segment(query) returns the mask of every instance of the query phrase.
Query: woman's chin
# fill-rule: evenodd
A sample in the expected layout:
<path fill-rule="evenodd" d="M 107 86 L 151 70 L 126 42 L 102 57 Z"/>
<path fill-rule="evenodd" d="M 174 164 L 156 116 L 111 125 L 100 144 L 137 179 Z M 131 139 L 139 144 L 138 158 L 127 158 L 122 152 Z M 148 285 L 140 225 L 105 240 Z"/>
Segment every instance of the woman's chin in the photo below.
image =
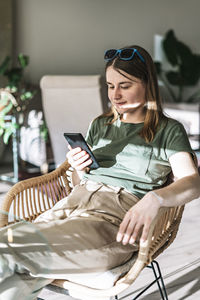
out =
<path fill-rule="evenodd" d="M 121 108 L 116 108 L 116 112 L 117 110 L 118 114 L 122 114 L 126 112 L 126 110 Z"/>
<path fill-rule="evenodd" d="M 121 108 L 117 107 L 116 108 L 117 112 L 120 114 L 122 114 L 134 111 L 134 108 L 120 107 Z"/>

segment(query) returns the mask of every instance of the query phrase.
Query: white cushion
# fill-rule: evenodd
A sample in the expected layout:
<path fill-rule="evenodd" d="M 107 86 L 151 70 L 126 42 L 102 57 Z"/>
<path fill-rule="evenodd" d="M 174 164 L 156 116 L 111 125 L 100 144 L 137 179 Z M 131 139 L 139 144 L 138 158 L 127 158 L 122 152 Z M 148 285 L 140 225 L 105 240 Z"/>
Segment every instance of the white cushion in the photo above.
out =
<path fill-rule="evenodd" d="M 136 252 L 129 261 L 124 264 L 107 271 L 103 272 L 90 273 L 84 274 L 68 274 L 67 277 L 68 280 L 79 284 L 88 286 L 93 288 L 104 289 L 112 287 L 121 275 L 128 272 L 136 260 L 137 254 Z M 83 300 L 94 300 L 93 297 L 85 296 L 78 292 L 79 291 L 69 290 L 69 293 L 72 297 Z M 98 300 L 109 300 L 112 298 L 108 297 L 106 298 L 98 298 Z"/>

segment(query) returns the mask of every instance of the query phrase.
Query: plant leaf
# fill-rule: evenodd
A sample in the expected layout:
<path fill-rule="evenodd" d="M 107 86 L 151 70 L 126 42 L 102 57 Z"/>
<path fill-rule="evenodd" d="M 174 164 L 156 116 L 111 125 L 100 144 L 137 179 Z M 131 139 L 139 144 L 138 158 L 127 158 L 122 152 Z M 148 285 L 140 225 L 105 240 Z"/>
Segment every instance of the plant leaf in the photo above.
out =
<path fill-rule="evenodd" d="M 20 66 L 24 69 L 29 63 L 29 57 L 21 53 L 18 55 L 18 59 Z"/>
<path fill-rule="evenodd" d="M 174 66 L 178 65 L 177 48 L 177 40 L 176 38 L 173 30 L 169 30 L 166 34 L 164 39 L 163 40 L 162 45 L 167 59 L 172 66 Z"/>
<path fill-rule="evenodd" d="M 9 128 L 7 128 L 4 133 L 3 138 L 4 143 L 7 144 L 8 144 L 9 139 L 12 134 L 12 130 Z"/>
<path fill-rule="evenodd" d="M 193 56 L 192 52 L 189 47 L 182 42 L 177 40 L 176 44 L 176 48 L 179 61 L 179 64 L 190 64 L 190 62 L 193 58 Z"/>
<path fill-rule="evenodd" d="M 34 94 L 33 92 L 29 91 L 25 91 L 22 95 L 21 93 L 20 99 L 23 101 L 28 100 L 33 98 Z"/>
<path fill-rule="evenodd" d="M 179 73 L 178 72 L 170 71 L 168 72 L 166 72 L 166 77 L 170 84 L 173 85 L 182 85 L 182 78 L 181 78 Z"/>
<path fill-rule="evenodd" d="M 0 113 L 0 117 L 5 116 L 10 110 L 11 112 L 12 107 L 13 109 L 13 105 L 11 102 L 5 107 L 4 107 Z"/>
<path fill-rule="evenodd" d="M 7 71 L 9 63 L 11 58 L 8 56 L 6 56 L 6 57 L 0 66 L 0 74 L 5 74 L 6 70 Z"/>
<path fill-rule="evenodd" d="M 184 85 L 189 86 L 196 85 L 198 82 L 200 75 L 200 56 L 198 55 L 193 54 L 190 59 L 188 59 L 187 63 L 183 63 L 180 67 L 180 73 L 183 79 Z"/>
<path fill-rule="evenodd" d="M 8 78 L 9 84 L 8 82 L 9 87 L 18 86 L 21 80 L 22 80 L 23 74 L 23 69 L 21 68 L 13 68 L 11 69 L 4 74 L 8 77 Z"/>
<path fill-rule="evenodd" d="M 162 66 L 160 62 L 154 62 L 154 63 L 156 70 L 157 74 L 160 75 L 161 75 L 162 70 Z"/>

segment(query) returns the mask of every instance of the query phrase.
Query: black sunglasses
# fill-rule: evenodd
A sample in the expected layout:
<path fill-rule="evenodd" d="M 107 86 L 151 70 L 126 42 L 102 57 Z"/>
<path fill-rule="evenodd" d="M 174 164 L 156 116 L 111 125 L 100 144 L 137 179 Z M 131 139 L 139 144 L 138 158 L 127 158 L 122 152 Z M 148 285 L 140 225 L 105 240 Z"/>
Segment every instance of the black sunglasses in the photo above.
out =
<path fill-rule="evenodd" d="M 104 58 L 106 61 L 110 61 L 113 60 L 118 54 L 118 57 L 122 60 L 128 61 L 133 59 L 133 58 L 135 54 L 136 53 L 142 62 L 145 62 L 144 58 L 142 56 L 136 48 L 125 48 L 123 49 L 112 49 L 106 50 L 104 54 Z"/>

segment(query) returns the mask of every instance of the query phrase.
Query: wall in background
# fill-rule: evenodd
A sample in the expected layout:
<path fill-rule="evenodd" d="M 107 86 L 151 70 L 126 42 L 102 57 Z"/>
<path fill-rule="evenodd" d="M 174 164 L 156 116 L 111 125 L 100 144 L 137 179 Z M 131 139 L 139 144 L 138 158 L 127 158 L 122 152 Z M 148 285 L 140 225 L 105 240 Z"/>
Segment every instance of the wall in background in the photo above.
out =
<path fill-rule="evenodd" d="M 13 2 L 14 8 L 14 50 L 16 54 L 22 52 L 30 56 L 30 65 L 27 70 L 27 77 L 33 84 L 38 84 L 41 77 L 45 74 L 70 74 L 75 75 L 104 73 L 104 69 L 103 54 L 105 49 L 113 47 L 120 47 L 125 45 L 136 44 L 143 46 L 153 55 L 153 42 L 154 34 L 164 34 L 169 29 L 174 29 L 178 38 L 188 44 L 195 52 L 200 53 L 199 17 L 200 5 L 200 0 L 170 0 L 166 1 L 162 0 L 85 0 L 16 0 Z"/>
<path fill-rule="evenodd" d="M 5 57 L 12 54 L 12 0 L 1 0 L 0 3 L 0 64 L 1 64 Z M 2 86 L 5 81 L 4 80 L 3 76 L 1 76 L 0 79 L 0 85 Z"/>
<path fill-rule="evenodd" d="M 12 4 L 12 0 L 0 0 L 0 64 L 3 62 L 4 58 L 8 55 L 12 55 Z M 5 146 L 3 142 L 2 137 L 0 137 L 0 160 L 3 155 L 4 161 L 4 163 L 7 159 L 8 155 L 5 149 Z M 6 81 L 4 77 L 0 75 L 0 87 L 5 86 L 3 85 L 7 82 Z"/>

